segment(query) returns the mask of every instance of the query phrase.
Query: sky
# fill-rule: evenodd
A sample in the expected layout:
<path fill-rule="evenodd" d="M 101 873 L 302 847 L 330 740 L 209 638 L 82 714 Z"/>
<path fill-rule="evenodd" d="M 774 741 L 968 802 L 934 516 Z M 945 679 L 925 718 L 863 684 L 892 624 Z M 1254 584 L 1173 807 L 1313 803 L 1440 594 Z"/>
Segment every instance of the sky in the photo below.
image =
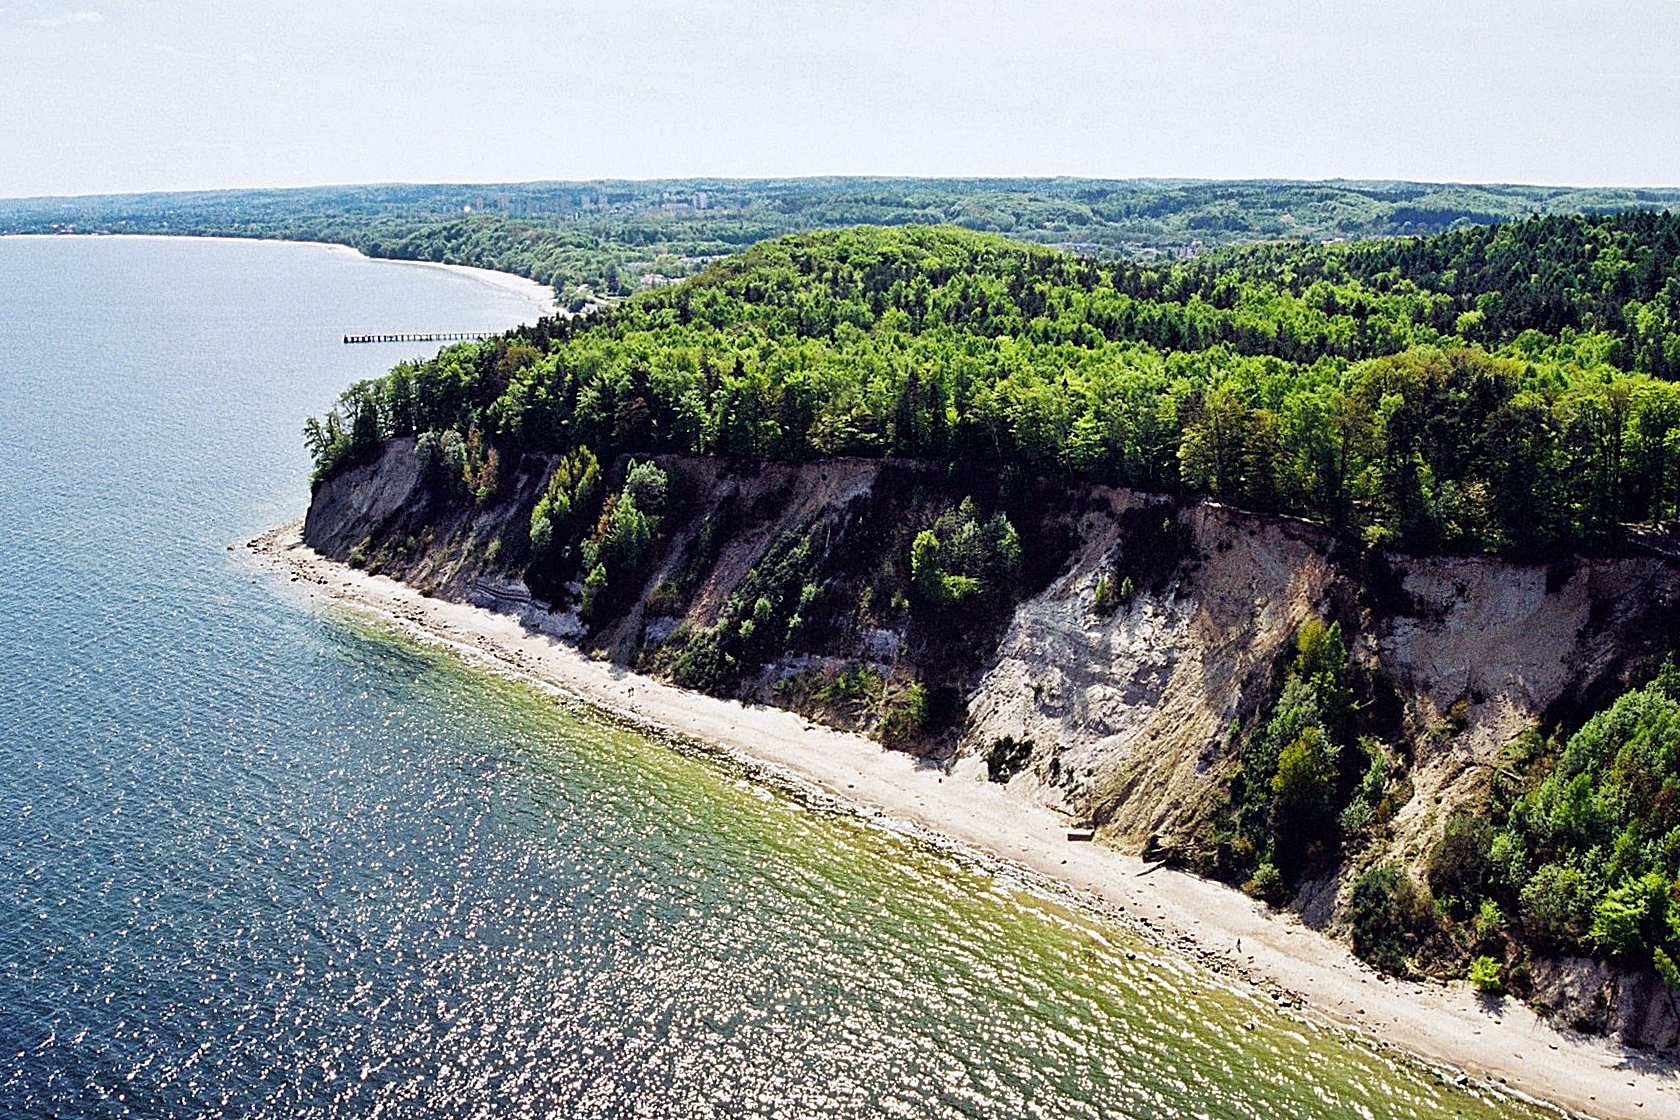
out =
<path fill-rule="evenodd" d="M 817 174 L 1250 178 L 1399 178 L 1435 181 L 1680 186 L 1680 0 L 1347 2 L 1340 0 L 1031 0 L 992 2 L 590 0 L 586 3 L 515 0 L 338 0 L 332 4 L 242 0 L 0 0 L 0 196 L 387 182 L 506 182 L 545 179 L 796 176 Z"/>

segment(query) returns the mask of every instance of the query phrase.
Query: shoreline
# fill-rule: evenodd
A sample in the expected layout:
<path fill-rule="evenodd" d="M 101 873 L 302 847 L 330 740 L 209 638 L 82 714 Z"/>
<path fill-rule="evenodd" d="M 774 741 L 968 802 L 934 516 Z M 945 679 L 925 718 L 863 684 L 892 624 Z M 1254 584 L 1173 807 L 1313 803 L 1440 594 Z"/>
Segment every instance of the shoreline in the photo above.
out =
<path fill-rule="evenodd" d="M 753 707 L 681 690 L 607 662 L 593 661 L 568 644 L 524 629 L 515 618 L 478 607 L 427 597 L 407 585 L 326 559 L 301 543 L 301 521 L 266 533 L 246 546 L 259 562 L 298 583 L 309 598 L 384 618 L 412 635 L 577 699 L 642 729 L 695 742 L 791 790 L 1044 884 L 1232 978 L 1260 989 L 1281 1007 L 1354 1033 L 1367 1043 L 1400 1051 L 1451 1077 L 1460 1073 L 1502 1092 L 1607 1120 L 1680 1115 L 1680 1068 L 1599 1038 L 1559 1030 L 1515 999 L 1485 1000 L 1461 982 L 1444 987 L 1386 978 L 1356 959 L 1346 947 L 1226 886 L 1151 864 L 1100 844 L 1069 842 L 1063 817 L 987 782 L 958 779 L 860 736 L 823 727 L 782 709 Z"/>
<path fill-rule="evenodd" d="M 352 246 L 326 242 L 289 242 L 295 244 L 321 245 L 332 250 L 353 253 L 363 259 L 377 263 L 447 271 L 468 280 L 490 286 L 527 300 L 536 308 L 539 317 L 550 317 L 561 313 L 553 288 L 517 274 L 468 265 L 385 257 L 371 257 Z"/>
<path fill-rule="evenodd" d="M 335 252 L 350 253 L 364 260 L 381 264 L 402 265 L 446 270 L 464 278 L 494 287 L 526 300 L 535 308 L 538 318 L 559 314 L 557 297 L 551 287 L 517 274 L 474 266 L 408 259 L 370 256 L 353 246 L 342 243 L 275 237 L 243 237 L 207 234 L 115 233 L 89 231 L 76 233 L 16 233 L 0 234 L 0 239 L 120 238 L 131 239 L 199 241 L 237 243 L 261 242 L 322 247 Z"/>

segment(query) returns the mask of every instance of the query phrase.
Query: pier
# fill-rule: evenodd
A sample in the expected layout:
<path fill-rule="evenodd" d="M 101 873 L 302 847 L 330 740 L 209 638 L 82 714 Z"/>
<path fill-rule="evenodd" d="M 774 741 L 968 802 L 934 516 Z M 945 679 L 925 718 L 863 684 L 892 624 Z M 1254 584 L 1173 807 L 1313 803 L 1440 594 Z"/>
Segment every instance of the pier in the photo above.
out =
<path fill-rule="evenodd" d="M 424 332 L 422 333 L 376 334 L 344 334 L 343 339 L 344 344 L 431 342 L 478 341 L 499 336 L 502 332 Z"/>

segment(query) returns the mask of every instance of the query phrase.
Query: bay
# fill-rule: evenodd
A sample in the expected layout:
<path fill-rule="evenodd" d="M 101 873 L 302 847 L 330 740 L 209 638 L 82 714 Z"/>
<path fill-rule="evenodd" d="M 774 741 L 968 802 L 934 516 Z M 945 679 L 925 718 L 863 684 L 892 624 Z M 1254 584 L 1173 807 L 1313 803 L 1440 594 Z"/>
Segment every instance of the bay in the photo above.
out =
<path fill-rule="evenodd" d="M 20 1116 L 650 1116 L 1435 1117 L 1525 1115 L 1521 1105 L 1484 1100 L 1401 1058 L 1281 1015 L 1266 1002 L 1097 918 L 854 819 L 811 811 L 706 759 L 687 756 L 358 620 L 312 613 L 229 547 L 302 512 L 308 499 L 301 420 L 417 348 L 343 346 L 345 331 L 500 330 L 530 315 L 521 297 L 443 271 L 375 262 L 319 246 L 184 240 L 0 238 L 0 1114 Z"/>

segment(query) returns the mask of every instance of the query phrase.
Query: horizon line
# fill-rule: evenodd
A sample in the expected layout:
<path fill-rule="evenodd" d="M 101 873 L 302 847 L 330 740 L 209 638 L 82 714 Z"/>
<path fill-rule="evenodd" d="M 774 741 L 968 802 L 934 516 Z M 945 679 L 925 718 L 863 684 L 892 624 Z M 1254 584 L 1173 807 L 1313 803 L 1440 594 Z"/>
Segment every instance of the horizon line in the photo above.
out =
<path fill-rule="evenodd" d="M 395 180 L 281 185 L 172 188 L 15 195 L 0 194 L 0 202 L 38 202 L 190 195 L 286 193 L 404 188 L 506 188 L 552 186 L 647 185 L 666 183 L 743 185 L 851 181 L 887 183 L 955 183 L 982 184 L 1077 183 L 1179 185 L 1231 184 L 1344 186 L 1354 188 L 1396 185 L 1496 189 L 1526 188 L 1564 193 L 1598 191 L 1673 193 L 1680 197 L 1680 184 L 1577 184 L 1433 179 L 1325 177 L 1299 178 L 1268 176 L 1211 177 L 1158 175 L 1100 176 L 1069 174 L 932 175 L 819 173 L 800 175 L 685 175 L 570 179 L 482 180 Z"/>

